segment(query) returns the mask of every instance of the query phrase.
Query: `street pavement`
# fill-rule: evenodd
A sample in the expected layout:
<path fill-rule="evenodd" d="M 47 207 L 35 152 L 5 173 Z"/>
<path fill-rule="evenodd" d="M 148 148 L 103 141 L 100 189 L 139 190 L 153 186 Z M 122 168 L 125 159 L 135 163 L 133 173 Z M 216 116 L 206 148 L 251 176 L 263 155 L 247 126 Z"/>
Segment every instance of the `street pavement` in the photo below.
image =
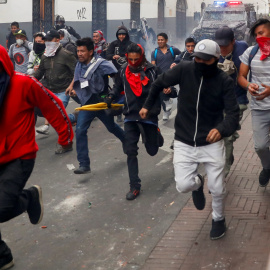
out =
<path fill-rule="evenodd" d="M 129 189 L 129 184 L 126 162 L 126 157 L 123 153 L 121 143 L 111 134 L 106 129 L 99 120 L 94 120 L 88 132 L 92 174 L 75 175 L 71 169 L 78 166 L 74 141 L 74 151 L 60 155 L 54 155 L 58 136 L 52 128 L 49 136 L 37 135 L 37 142 L 40 149 L 38 153 L 34 170 L 28 182 L 27 187 L 36 184 L 42 186 L 45 209 L 43 221 L 38 225 L 34 226 L 29 221 L 27 213 L 1 225 L 2 236 L 12 250 L 15 262 L 14 270 L 71 270 L 84 269 L 93 270 L 141 269 L 150 253 L 175 219 L 189 198 L 190 194 L 179 196 L 176 190 L 173 175 L 172 152 L 169 148 L 174 135 L 173 120 L 169 120 L 166 124 L 161 123 L 160 127 L 166 143 L 155 157 L 149 156 L 140 142 L 139 165 L 142 182 L 142 194 L 134 201 L 126 201 L 125 196 Z M 72 101 L 66 110 L 71 113 L 77 104 Z M 37 126 L 43 124 L 43 119 L 39 117 Z"/>
<path fill-rule="evenodd" d="M 207 191 L 207 183 L 204 190 L 206 197 L 206 208 L 202 211 L 196 211 L 191 198 L 187 203 L 181 210 L 178 216 L 153 250 L 141 270 L 179 270 L 194 270 L 201 269 L 208 270 L 212 269 L 233 270 L 270 270 L 270 264 L 268 263 L 270 248 L 270 219 L 269 215 L 270 197 L 270 187 L 263 188 L 259 187 L 258 176 L 261 170 L 261 165 L 258 157 L 254 150 L 252 135 L 251 116 L 249 110 L 245 115 L 242 125 L 242 129 L 239 131 L 240 137 L 235 144 L 234 152 L 235 160 L 230 173 L 226 180 L 226 186 L 227 190 L 225 202 L 225 212 L 227 228 L 227 232 L 224 238 L 214 241 L 210 240 L 209 234 L 211 227 L 211 196 Z"/>
<path fill-rule="evenodd" d="M 258 176 L 261 166 L 253 147 L 250 111 L 245 113 L 239 138 L 235 145 L 235 161 L 227 180 L 226 207 L 225 207 L 227 230 L 225 237 L 219 240 L 212 241 L 208 238 L 211 227 L 211 196 L 207 191 L 207 183 L 205 189 L 207 203 L 204 211 L 197 211 L 194 207 L 190 194 L 178 194 L 175 188 L 172 161 L 172 152 L 169 147 L 173 138 L 173 117 L 176 113 L 175 104 L 171 120 L 165 123 L 160 121 L 161 131 L 165 139 L 165 144 L 155 157 L 148 156 L 142 144 L 139 145 L 139 165 L 142 182 L 142 194 L 134 201 L 126 201 L 125 195 L 129 188 L 126 157 L 122 152 L 121 143 L 107 132 L 100 120 L 94 120 L 88 134 L 92 173 L 85 175 L 74 175 L 72 168 L 79 166 L 76 159 L 75 142 L 73 151 L 59 156 L 54 154 L 57 140 L 57 134 L 52 129 L 49 136 L 37 135 L 37 141 L 40 148 L 33 173 L 26 186 L 37 184 L 42 185 L 45 208 L 44 218 L 40 225 L 32 226 L 26 213 L 1 225 L 2 236 L 11 248 L 15 261 L 14 270 L 77 270 L 81 269 L 96 270 L 138 269 L 147 270 L 182 270 L 213 269 L 236 270 L 240 269 L 251 270 L 266 270 L 270 245 L 270 222 L 269 217 L 270 187 L 260 188 L 258 184 Z M 72 101 L 68 108 L 68 112 L 72 111 L 76 104 Z M 38 125 L 42 124 L 44 120 L 38 119 Z"/>

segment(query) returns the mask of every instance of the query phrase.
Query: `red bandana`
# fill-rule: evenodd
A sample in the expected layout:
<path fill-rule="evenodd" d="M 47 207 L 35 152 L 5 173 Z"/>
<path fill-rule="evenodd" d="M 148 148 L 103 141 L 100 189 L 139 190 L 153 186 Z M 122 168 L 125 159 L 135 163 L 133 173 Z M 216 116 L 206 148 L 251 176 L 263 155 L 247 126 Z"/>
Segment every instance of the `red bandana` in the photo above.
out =
<path fill-rule="evenodd" d="M 261 60 L 263 60 L 267 58 L 270 54 L 270 38 L 266 37 L 258 37 L 260 38 L 256 38 L 256 40 L 259 46 L 261 53 L 260 61 Z"/>
<path fill-rule="evenodd" d="M 148 84 L 149 79 L 145 76 L 142 81 L 141 77 L 141 73 L 136 73 L 136 74 L 131 72 L 129 66 L 127 66 L 125 74 L 128 82 L 133 92 L 137 97 L 141 96 L 142 92 L 142 85 L 145 86 Z"/>

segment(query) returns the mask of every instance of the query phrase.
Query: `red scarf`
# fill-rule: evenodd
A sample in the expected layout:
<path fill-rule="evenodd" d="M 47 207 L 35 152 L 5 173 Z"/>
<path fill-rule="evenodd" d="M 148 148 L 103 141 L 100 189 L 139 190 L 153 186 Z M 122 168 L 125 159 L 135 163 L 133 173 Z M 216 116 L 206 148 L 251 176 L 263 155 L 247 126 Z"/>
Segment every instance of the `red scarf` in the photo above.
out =
<path fill-rule="evenodd" d="M 260 38 L 256 38 L 256 40 L 259 46 L 261 53 L 260 61 L 261 59 L 261 61 L 267 58 L 270 54 L 270 38 L 266 37 L 258 37 Z"/>
<path fill-rule="evenodd" d="M 127 80 L 133 92 L 137 97 L 141 96 L 142 92 L 142 85 L 145 86 L 147 85 L 149 80 L 146 76 L 142 79 L 141 78 L 141 73 L 136 73 L 136 74 L 131 72 L 129 66 L 127 66 L 125 73 Z M 143 69 L 146 70 L 146 69 L 147 68 Z"/>

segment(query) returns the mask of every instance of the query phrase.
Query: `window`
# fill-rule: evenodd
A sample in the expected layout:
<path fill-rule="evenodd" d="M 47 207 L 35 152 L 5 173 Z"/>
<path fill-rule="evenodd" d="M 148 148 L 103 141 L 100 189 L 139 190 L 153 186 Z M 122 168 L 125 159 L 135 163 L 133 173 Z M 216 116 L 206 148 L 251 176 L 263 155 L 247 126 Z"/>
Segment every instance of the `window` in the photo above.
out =
<path fill-rule="evenodd" d="M 159 0 L 158 5 L 158 28 L 160 29 L 164 29 L 165 27 L 165 15 L 164 17 L 165 9 L 165 5 L 164 0 Z"/>
<path fill-rule="evenodd" d="M 187 5 L 186 0 L 177 0 L 176 9 L 176 33 L 178 38 L 184 38 L 186 34 L 186 13 Z"/>
<path fill-rule="evenodd" d="M 137 25 L 141 24 L 140 23 L 140 0 L 131 0 L 131 13 L 130 17 L 132 21 L 133 20 L 137 22 Z"/>
<path fill-rule="evenodd" d="M 92 32 L 99 29 L 103 31 L 105 39 L 107 36 L 107 0 L 92 0 Z"/>
<path fill-rule="evenodd" d="M 53 27 L 54 17 L 54 0 L 33 0 L 32 20 L 33 29 L 33 33 L 35 33 L 41 31 L 45 31 L 45 32 L 49 30 Z"/>

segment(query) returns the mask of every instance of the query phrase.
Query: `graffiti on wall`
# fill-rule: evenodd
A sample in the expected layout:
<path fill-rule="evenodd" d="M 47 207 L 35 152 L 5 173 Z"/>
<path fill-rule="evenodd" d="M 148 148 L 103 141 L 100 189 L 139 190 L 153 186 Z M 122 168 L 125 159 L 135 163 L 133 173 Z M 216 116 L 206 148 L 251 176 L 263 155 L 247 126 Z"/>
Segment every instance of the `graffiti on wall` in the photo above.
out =
<path fill-rule="evenodd" d="M 84 7 L 80 8 L 82 9 L 77 10 L 77 14 L 78 20 L 82 20 L 87 19 L 85 16 L 86 12 L 86 8 Z"/>

